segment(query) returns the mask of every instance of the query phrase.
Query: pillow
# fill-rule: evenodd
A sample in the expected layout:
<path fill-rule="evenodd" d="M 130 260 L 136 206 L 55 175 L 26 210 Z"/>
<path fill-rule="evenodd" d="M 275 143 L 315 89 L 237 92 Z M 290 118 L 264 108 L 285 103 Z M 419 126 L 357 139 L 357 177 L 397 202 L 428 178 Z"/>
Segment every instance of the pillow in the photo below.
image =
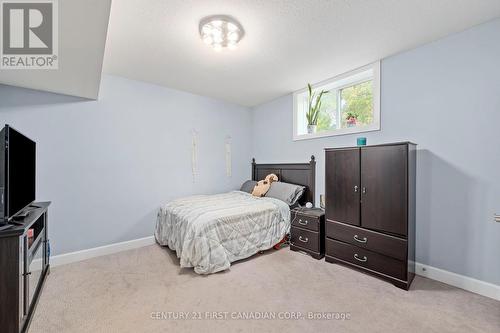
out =
<path fill-rule="evenodd" d="M 303 186 L 282 182 L 273 182 L 269 190 L 265 196 L 274 198 L 279 199 L 285 202 L 290 206 L 292 206 L 298 201 L 305 191 L 305 187 Z"/>
<path fill-rule="evenodd" d="M 257 183 L 257 181 L 249 180 L 248 180 L 244 182 L 239 190 L 245 192 L 250 193 L 254 190 L 253 189 Z"/>

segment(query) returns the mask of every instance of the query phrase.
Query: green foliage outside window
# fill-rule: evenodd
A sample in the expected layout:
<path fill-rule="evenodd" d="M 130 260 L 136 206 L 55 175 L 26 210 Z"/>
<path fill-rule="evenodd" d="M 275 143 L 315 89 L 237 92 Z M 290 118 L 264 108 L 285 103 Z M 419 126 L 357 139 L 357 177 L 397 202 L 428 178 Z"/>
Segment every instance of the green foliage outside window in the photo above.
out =
<path fill-rule="evenodd" d="M 337 98 L 336 93 L 332 92 L 332 93 L 323 96 L 322 101 L 320 112 L 318 118 L 317 129 L 318 133 L 320 131 L 329 130 L 336 127 L 336 121 L 335 121 L 337 105 Z"/>
<path fill-rule="evenodd" d="M 360 126 L 371 124 L 373 120 L 373 111 L 372 106 L 373 104 L 372 81 L 367 81 L 341 90 L 342 116 L 342 128 L 346 128 L 348 115 L 353 115 L 357 120 L 357 125 Z"/>
<path fill-rule="evenodd" d="M 337 119 L 337 92 L 331 91 L 331 93 L 322 96 L 321 101 L 321 105 L 317 120 L 317 128 L 318 132 L 322 131 L 348 127 L 347 125 L 348 115 L 356 117 L 356 126 L 370 125 L 373 121 L 373 81 L 369 80 L 340 90 L 340 100 L 341 106 L 340 119 Z M 340 121 L 339 125 L 336 124 Z"/>

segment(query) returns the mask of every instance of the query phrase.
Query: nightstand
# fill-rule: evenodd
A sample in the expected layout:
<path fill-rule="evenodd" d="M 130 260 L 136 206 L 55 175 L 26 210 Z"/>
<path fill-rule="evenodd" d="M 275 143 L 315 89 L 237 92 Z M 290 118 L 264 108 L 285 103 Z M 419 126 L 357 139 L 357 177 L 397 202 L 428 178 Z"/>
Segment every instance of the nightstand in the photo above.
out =
<path fill-rule="evenodd" d="M 325 249 L 324 251 L 325 214 L 323 210 L 318 208 L 295 208 L 291 210 L 290 250 L 299 251 L 307 253 L 316 259 L 320 259 L 324 257 Z"/>

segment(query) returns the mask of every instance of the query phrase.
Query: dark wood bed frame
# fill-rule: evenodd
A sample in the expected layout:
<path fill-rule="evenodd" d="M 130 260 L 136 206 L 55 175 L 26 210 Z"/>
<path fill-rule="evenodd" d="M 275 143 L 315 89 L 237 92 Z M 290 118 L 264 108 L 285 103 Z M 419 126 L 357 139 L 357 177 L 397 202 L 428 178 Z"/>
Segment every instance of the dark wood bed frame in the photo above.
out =
<path fill-rule="evenodd" d="M 273 164 L 255 164 L 255 158 L 252 159 L 252 180 L 258 181 L 264 179 L 268 174 L 273 173 L 278 176 L 279 181 L 301 185 L 306 187 L 305 193 L 299 201 L 300 205 L 305 205 L 306 202 L 311 202 L 314 206 L 315 200 L 314 201 L 315 194 L 315 157 L 312 155 L 309 163 L 295 163 Z"/>

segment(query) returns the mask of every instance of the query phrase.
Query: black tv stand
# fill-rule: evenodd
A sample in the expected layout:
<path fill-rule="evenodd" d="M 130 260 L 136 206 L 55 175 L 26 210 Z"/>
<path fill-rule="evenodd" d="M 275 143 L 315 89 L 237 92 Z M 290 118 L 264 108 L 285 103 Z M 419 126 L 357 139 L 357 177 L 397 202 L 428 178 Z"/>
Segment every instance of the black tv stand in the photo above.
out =
<path fill-rule="evenodd" d="M 23 212 L 18 214 L 12 217 L 11 221 L 24 221 L 25 218 L 29 216 L 29 211 L 25 211 Z M 24 224 L 23 222 L 22 224 Z"/>
<path fill-rule="evenodd" d="M 42 290 L 43 285 L 50 268 L 49 263 L 48 224 L 48 209 L 50 202 L 35 203 L 39 208 L 29 210 L 29 214 L 23 219 L 16 220 L 16 225 L 9 225 L 8 229 L 0 230 L 0 295 L 2 295 L 2 304 L 0 308 L 0 324 L 1 332 L 27 332 Z M 28 237 L 28 231 L 32 229 L 33 237 Z"/>
<path fill-rule="evenodd" d="M 9 222 L 10 225 L 14 225 L 23 226 L 24 224 L 24 218 L 22 219 L 14 219 Z"/>
<path fill-rule="evenodd" d="M 27 218 L 32 211 L 37 209 L 44 208 L 41 206 L 39 206 L 32 204 L 30 205 L 29 205 L 16 215 L 12 217 L 11 221 L 13 221 L 13 223 L 17 224 L 19 224 L 14 221 L 22 221 Z"/>
<path fill-rule="evenodd" d="M 8 229 L 12 227 L 12 226 L 11 224 L 8 224 L 0 226 L 0 231 Z"/>

